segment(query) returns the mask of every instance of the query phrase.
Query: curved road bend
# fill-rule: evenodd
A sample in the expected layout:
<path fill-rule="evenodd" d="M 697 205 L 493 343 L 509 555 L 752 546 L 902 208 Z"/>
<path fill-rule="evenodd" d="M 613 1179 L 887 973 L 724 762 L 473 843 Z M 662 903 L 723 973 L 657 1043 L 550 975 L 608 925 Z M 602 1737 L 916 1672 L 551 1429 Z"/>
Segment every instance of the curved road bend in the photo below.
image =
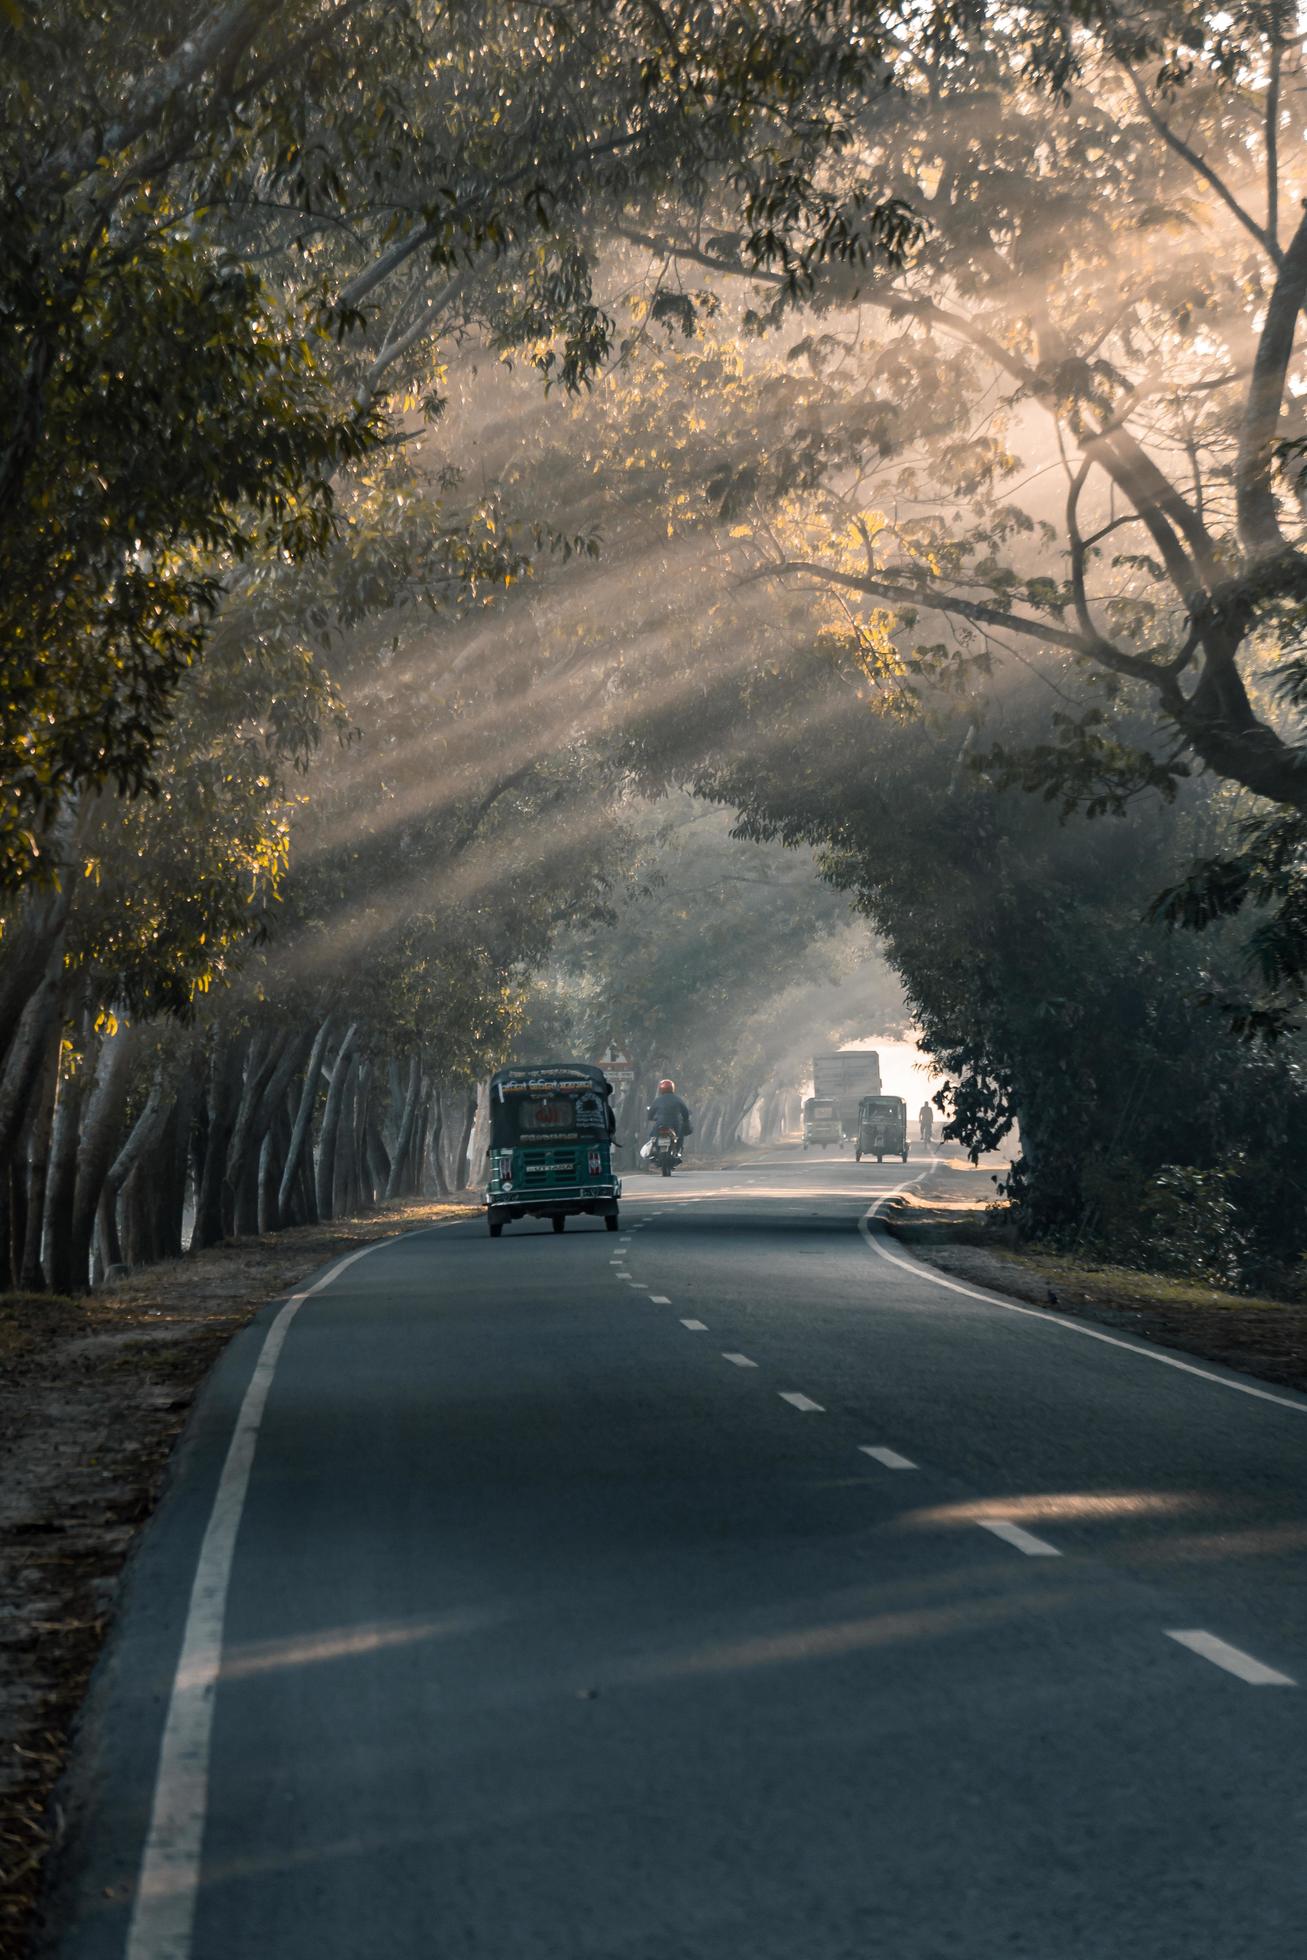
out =
<path fill-rule="evenodd" d="M 846 1960 L 1301 1960 L 1307 1945 L 1307 1398 L 1262 1394 L 950 1289 L 882 1256 L 858 1226 L 871 1200 L 916 1171 L 783 1154 L 727 1175 L 632 1181 L 620 1240 L 586 1222 L 560 1237 L 528 1221 L 494 1244 L 471 1222 L 392 1241 L 340 1271 L 293 1312 L 271 1307 L 229 1350 L 201 1399 L 171 1490 L 136 1559 L 120 1624 L 87 1714 L 51 1948 L 64 1960 Z"/>

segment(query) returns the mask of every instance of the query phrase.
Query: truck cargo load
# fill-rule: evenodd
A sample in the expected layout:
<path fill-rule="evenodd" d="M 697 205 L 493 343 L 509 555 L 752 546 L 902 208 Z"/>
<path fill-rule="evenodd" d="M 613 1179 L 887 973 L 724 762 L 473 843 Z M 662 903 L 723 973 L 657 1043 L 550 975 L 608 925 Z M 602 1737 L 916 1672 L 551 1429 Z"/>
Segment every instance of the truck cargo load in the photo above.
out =
<path fill-rule="evenodd" d="M 858 1126 L 858 1106 L 862 1097 L 881 1095 L 881 1081 L 878 1052 L 870 1049 L 850 1049 L 813 1057 L 813 1096 L 832 1099 L 838 1106 L 843 1136 L 854 1137 Z"/>

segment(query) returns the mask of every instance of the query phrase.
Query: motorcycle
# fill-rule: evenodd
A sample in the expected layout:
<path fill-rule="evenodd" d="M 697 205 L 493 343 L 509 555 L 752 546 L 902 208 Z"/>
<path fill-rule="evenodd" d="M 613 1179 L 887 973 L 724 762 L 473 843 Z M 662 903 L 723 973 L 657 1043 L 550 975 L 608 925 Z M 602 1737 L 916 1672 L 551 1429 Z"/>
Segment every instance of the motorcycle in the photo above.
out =
<path fill-rule="evenodd" d="M 660 1172 L 662 1176 L 669 1177 L 682 1160 L 682 1144 L 676 1130 L 670 1127 L 660 1127 L 641 1149 L 641 1157 L 654 1170 Z"/>

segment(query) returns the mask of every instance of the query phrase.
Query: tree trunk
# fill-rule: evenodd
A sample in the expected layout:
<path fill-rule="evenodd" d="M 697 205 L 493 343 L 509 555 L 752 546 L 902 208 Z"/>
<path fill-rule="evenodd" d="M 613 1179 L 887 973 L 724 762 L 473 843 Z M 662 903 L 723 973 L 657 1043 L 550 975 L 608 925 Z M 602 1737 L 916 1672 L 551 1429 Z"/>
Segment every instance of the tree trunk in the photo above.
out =
<path fill-rule="evenodd" d="M 36 1084 L 45 1060 L 53 1028 L 58 1020 L 64 984 L 63 968 L 47 973 L 30 994 L 7 1048 L 5 1062 L 0 1074 L 0 1162 L 12 1163 L 16 1157 L 18 1141 L 25 1124 Z"/>
<path fill-rule="evenodd" d="M 7 1062 L 12 1040 L 17 1038 L 25 1012 L 34 993 L 44 982 L 61 971 L 60 952 L 75 880 L 67 877 L 58 890 L 45 893 L 25 907 L 20 900 L 16 916 L 6 925 L 5 956 L 0 972 L 0 1064 Z"/>
<path fill-rule="evenodd" d="M 54 1118 L 46 1191 L 44 1233 L 44 1275 L 50 1290 L 64 1295 L 85 1284 L 84 1276 L 75 1277 L 72 1256 L 74 1203 L 75 1199 L 80 1120 L 86 1092 L 86 1068 L 59 1082 Z"/>
<path fill-rule="evenodd" d="M 251 1102 L 243 1134 L 239 1119 L 228 1153 L 228 1177 L 235 1194 L 237 1232 L 243 1234 L 272 1228 L 259 1222 L 268 1209 L 264 1192 L 265 1142 L 284 1109 L 289 1087 L 305 1058 L 307 1036 L 273 1038 L 266 1060 L 268 1065 L 259 1070 L 263 1085 L 256 1100 Z"/>
<path fill-rule="evenodd" d="M 265 1132 L 260 1150 L 257 1229 L 261 1235 L 279 1230 L 284 1222 L 280 1210 L 279 1196 L 282 1171 L 289 1143 L 291 1124 L 289 1115 L 284 1105 L 276 1111 L 273 1121 Z"/>
<path fill-rule="evenodd" d="M 34 1292 L 44 1290 L 43 1232 L 54 1114 L 62 1049 L 62 1027 L 58 1027 L 49 1043 L 36 1086 L 28 1137 L 24 1238 L 18 1262 L 17 1282 L 21 1290 Z"/>
<path fill-rule="evenodd" d="M 333 1217 L 335 1162 L 344 1095 L 353 1059 L 352 1053 L 357 1024 L 351 1024 L 342 1039 L 333 1067 L 320 1138 L 315 1184 L 315 1196 L 319 1219 L 327 1220 Z"/>
<path fill-rule="evenodd" d="M 410 1188 L 415 1196 L 422 1197 L 424 1188 L 427 1140 L 429 1131 L 431 1090 L 429 1082 L 424 1078 L 421 1096 L 419 1114 L 415 1127 L 411 1155 L 412 1166 L 410 1180 Z"/>
<path fill-rule="evenodd" d="M 474 1124 L 476 1119 L 478 1098 L 476 1086 L 472 1085 L 467 1095 L 457 1158 L 456 1189 L 460 1194 L 468 1190 L 470 1174 L 469 1155 Z"/>
<path fill-rule="evenodd" d="M 286 1222 L 294 1208 L 293 1194 L 296 1190 L 302 1166 L 307 1162 L 307 1146 L 311 1137 L 313 1117 L 321 1084 L 322 1064 L 334 1017 L 329 1013 L 321 1024 L 313 1041 L 302 1085 L 278 1191 L 277 1208 L 279 1220 Z M 311 1208 L 305 1217 L 295 1222 L 314 1222 L 314 1213 Z M 310 1206 L 312 1202 L 312 1178 L 307 1185 Z"/>
<path fill-rule="evenodd" d="M 180 1075 L 172 1109 L 158 1153 L 156 1235 L 160 1258 L 180 1258 L 184 1249 L 184 1227 L 189 1175 L 189 1144 L 195 1100 L 195 1081 L 189 1055 Z"/>
<path fill-rule="evenodd" d="M 415 1051 L 410 1058 L 408 1079 L 391 1167 L 391 1173 L 385 1191 L 386 1199 L 391 1200 L 407 1194 L 411 1188 L 413 1138 L 421 1086 L 421 1065 L 419 1056 Z"/>
<path fill-rule="evenodd" d="M 438 1081 L 433 1089 L 431 1128 L 427 1149 L 428 1158 L 432 1172 L 435 1196 L 443 1199 L 449 1195 L 449 1186 L 442 1161 L 442 1149 L 444 1138 L 444 1122 L 443 1099 Z"/>
<path fill-rule="evenodd" d="M 380 1122 L 373 1104 L 370 1099 L 364 1142 L 367 1170 L 375 1201 L 385 1196 L 392 1164 L 381 1133 Z"/>
<path fill-rule="evenodd" d="M 89 1092 L 77 1156 L 76 1184 L 69 1244 L 72 1290 L 85 1291 L 90 1284 L 91 1246 L 103 1184 L 112 1164 L 128 1088 L 128 1065 L 140 1042 L 139 1031 L 134 1027 L 122 1027 L 102 1041 L 93 1086 Z"/>
<path fill-rule="evenodd" d="M 349 1216 L 354 1208 L 354 1140 L 360 1066 L 357 1056 L 351 1055 L 346 1066 L 346 1077 L 335 1133 L 331 1193 L 331 1218 Z"/>
<path fill-rule="evenodd" d="M 206 1089 L 205 1149 L 196 1201 L 191 1250 L 199 1250 L 220 1243 L 225 1235 L 224 1201 L 227 1154 L 236 1117 L 243 1074 L 244 1037 L 229 1043 L 221 1024 L 214 1029 Z"/>
<path fill-rule="evenodd" d="M 226 1150 L 223 1168 L 223 1218 L 232 1233 L 239 1234 L 254 1229 L 257 1215 L 257 1192 L 258 1138 L 253 1133 L 265 1089 L 276 1068 L 278 1058 L 275 1037 L 269 1030 L 256 1030 L 251 1038 L 246 1056 L 240 1095 Z"/>
<path fill-rule="evenodd" d="M 123 1262 L 122 1228 L 118 1216 L 118 1201 L 128 1181 L 149 1158 L 160 1141 L 172 1109 L 172 1100 L 166 1084 L 164 1066 L 161 1060 L 156 1065 L 147 1099 L 132 1128 L 105 1176 L 98 1206 L 98 1218 L 102 1255 L 106 1266 Z"/>

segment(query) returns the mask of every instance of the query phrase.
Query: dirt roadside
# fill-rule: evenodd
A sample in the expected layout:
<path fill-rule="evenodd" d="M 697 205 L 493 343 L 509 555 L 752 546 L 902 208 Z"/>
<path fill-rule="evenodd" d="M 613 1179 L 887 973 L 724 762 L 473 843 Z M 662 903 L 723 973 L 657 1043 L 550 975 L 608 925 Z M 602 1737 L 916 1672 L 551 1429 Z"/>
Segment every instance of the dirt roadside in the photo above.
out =
<path fill-rule="evenodd" d="M 72 1726 L 109 1624 L 116 1587 L 133 1538 L 154 1509 L 171 1452 L 199 1386 L 222 1348 L 259 1308 L 341 1253 L 468 1210 L 464 1205 L 433 1203 L 391 1203 L 359 1217 L 238 1242 L 140 1272 L 107 1292 L 77 1300 L 30 1295 L 0 1297 L 0 1960 L 24 1960 L 44 1861 L 61 1827 L 50 1801 L 68 1754 Z"/>
<path fill-rule="evenodd" d="M 1190 1282 L 1081 1258 L 1015 1248 L 1004 1244 L 993 1215 L 997 1194 L 989 1161 L 977 1169 L 961 1158 L 939 1164 L 950 1173 L 946 1190 L 929 1180 L 919 1189 L 893 1200 L 883 1214 L 891 1233 L 916 1255 L 951 1276 L 1065 1316 L 1080 1319 L 1257 1377 L 1271 1384 L 1307 1392 L 1307 1304 L 1240 1295 Z"/>

